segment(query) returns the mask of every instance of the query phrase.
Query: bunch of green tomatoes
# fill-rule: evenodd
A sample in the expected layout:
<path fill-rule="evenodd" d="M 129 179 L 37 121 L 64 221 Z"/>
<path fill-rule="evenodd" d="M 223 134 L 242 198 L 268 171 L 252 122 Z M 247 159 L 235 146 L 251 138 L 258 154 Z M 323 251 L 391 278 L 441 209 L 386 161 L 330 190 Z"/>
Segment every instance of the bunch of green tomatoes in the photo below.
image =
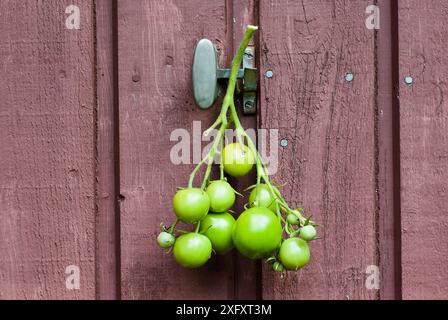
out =
<path fill-rule="evenodd" d="M 258 28 L 254 26 L 249 26 L 232 64 L 232 69 L 225 98 L 218 119 L 203 135 L 208 135 L 213 130 L 219 128 L 211 149 L 190 175 L 188 186 L 179 190 L 173 198 L 173 209 L 178 219 L 168 227 L 161 225 L 162 232 L 157 237 L 158 244 L 163 248 L 171 250 L 176 261 L 182 266 L 188 268 L 198 268 L 207 263 L 213 253 L 224 255 L 236 248 L 243 256 L 254 260 L 267 258 L 274 271 L 297 270 L 308 264 L 310 260 L 309 242 L 316 239 L 316 225 L 308 218 L 303 218 L 302 209 L 291 209 L 284 199 L 278 187 L 271 183 L 267 169 L 255 145 L 242 126 L 237 114 L 234 99 L 237 76 L 242 57 L 252 35 Z M 227 182 L 226 175 L 236 178 L 245 177 L 255 166 L 257 171 L 257 183 L 249 188 L 250 192 L 244 212 L 235 220 L 232 209 L 237 195 L 241 195 Z M 216 158 L 220 160 L 220 179 L 212 181 L 209 176 Z M 232 123 L 236 134 L 236 142 L 225 145 L 225 133 Z M 201 187 L 194 187 L 194 178 L 202 166 L 207 166 Z M 193 231 L 176 230 L 179 222 L 195 225 Z"/>

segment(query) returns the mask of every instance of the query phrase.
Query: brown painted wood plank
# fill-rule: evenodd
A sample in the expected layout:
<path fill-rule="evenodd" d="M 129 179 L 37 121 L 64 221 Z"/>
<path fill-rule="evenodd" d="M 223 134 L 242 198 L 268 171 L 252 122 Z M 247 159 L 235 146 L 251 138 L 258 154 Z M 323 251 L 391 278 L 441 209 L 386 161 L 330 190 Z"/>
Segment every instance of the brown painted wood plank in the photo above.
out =
<path fill-rule="evenodd" d="M 93 10 L 91 1 L 77 1 L 81 15 L 81 30 L 68 30 L 64 22 L 68 16 L 64 11 L 71 2 L 50 0 L 42 1 L 0 2 L 0 63 L 2 72 L 0 79 L 0 133 L 1 137 L 0 150 L 0 251 L 0 299 L 90 299 L 95 297 L 95 214 L 94 187 L 95 183 L 94 138 L 95 103 Z M 80 290 L 66 290 L 66 266 L 75 265 L 80 268 Z"/>
<path fill-rule="evenodd" d="M 448 176 L 448 116 L 446 96 L 447 89 L 446 76 L 448 72 L 448 58 L 446 54 L 448 47 L 446 36 L 448 29 L 446 22 L 448 18 L 448 3 L 442 0 L 430 1 L 405 0 L 398 3 L 399 12 L 400 122 L 401 176 L 402 263 L 402 293 L 404 299 L 446 299 L 448 294 L 448 278 L 445 273 L 448 260 L 448 190 L 447 186 Z M 406 75 L 411 75 L 414 80 L 413 85 L 406 85 L 403 80 Z"/>
<path fill-rule="evenodd" d="M 118 298 L 117 285 L 119 262 L 117 251 L 119 232 L 116 216 L 118 199 L 116 192 L 116 160 L 118 149 L 118 138 L 115 130 L 118 123 L 115 112 L 116 101 L 118 96 L 115 51 L 115 40 L 116 32 L 115 27 L 116 17 L 114 13 L 114 2 L 107 0 L 96 0 L 96 21 L 97 91 L 97 115 L 98 119 L 97 138 L 97 201 L 98 211 L 96 225 L 96 244 L 97 248 L 96 261 L 96 295 L 98 299 L 107 300 Z"/>
<path fill-rule="evenodd" d="M 314 219 L 323 226 L 319 231 L 322 239 L 311 244 L 312 260 L 309 266 L 297 273 L 289 273 L 283 278 L 271 272 L 268 267 L 264 268 L 263 297 L 269 299 L 376 299 L 379 292 L 365 288 L 366 268 L 370 265 L 378 265 L 377 246 L 377 202 L 375 178 L 375 69 L 374 32 L 365 27 L 365 9 L 372 1 L 284 1 L 260 1 L 261 49 L 261 73 L 272 70 L 274 75 L 271 79 L 264 77 L 261 81 L 261 128 L 279 129 L 281 138 L 289 139 L 288 148 L 279 150 L 279 171 L 274 177 L 280 182 L 288 182 L 287 186 L 282 189 L 291 206 L 304 208 L 306 213 L 313 214 Z M 354 73 L 354 80 L 350 83 L 344 80 L 347 72 Z"/>
<path fill-rule="evenodd" d="M 219 112 L 218 108 L 201 112 L 194 103 L 190 79 L 192 58 L 195 45 L 200 38 L 207 37 L 214 42 L 226 53 L 227 40 L 232 29 L 226 26 L 226 1 L 211 2 L 206 0 L 172 1 L 118 1 L 119 73 L 120 160 L 121 224 L 121 291 L 123 299 L 219 299 L 232 298 L 235 290 L 233 262 L 229 257 L 216 257 L 200 270 L 187 270 L 177 265 L 171 255 L 164 252 L 155 243 L 161 221 L 168 223 L 174 218 L 171 207 L 172 197 L 180 185 L 185 187 L 193 165 L 174 165 L 170 160 L 170 150 L 177 142 L 170 142 L 170 135 L 173 130 L 183 128 L 192 134 L 193 121 L 202 121 L 202 131 L 210 125 Z"/>
<path fill-rule="evenodd" d="M 378 215 L 380 263 L 380 299 L 400 299 L 401 280 L 400 241 L 400 184 L 399 175 L 400 171 L 399 162 L 399 119 L 396 82 L 398 68 L 397 63 L 398 59 L 397 42 L 397 9 L 394 1 L 386 0 L 379 0 L 378 4 L 380 11 L 380 28 L 377 32 L 376 44 L 377 50 L 377 88 L 378 120 L 377 125 L 378 147 Z"/>

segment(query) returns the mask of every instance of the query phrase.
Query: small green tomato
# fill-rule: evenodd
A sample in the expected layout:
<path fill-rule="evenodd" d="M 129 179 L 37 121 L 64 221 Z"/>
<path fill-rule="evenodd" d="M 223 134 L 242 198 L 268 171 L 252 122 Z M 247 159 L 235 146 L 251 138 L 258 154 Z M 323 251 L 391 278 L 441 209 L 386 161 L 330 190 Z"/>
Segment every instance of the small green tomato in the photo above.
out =
<path fill-rule="evenodd" d="M 207 193 L 201 189 L 195 188 L 187 188 L 189 189 L 184 189 L 177 192 L 173 199 L 173 208 L 177 216 L 181 221 L 189 223 L 195 223 L 203 219 L 207 214 L 210 208 L 210 199 Z"/>
<path fill-rule="evenodd" d="M 174 245 L 173 254 L 176 261 L 182 266 L 186 268 L 197 268 L 202 266 L 210 259 L 212 251 L 212 245 L 209 239 L 205 236 L 200 234 L 194 233 L 189 233 L 179 237 L 176 241 Z"/>
<path fill-rule="evenodd" d="M 277 207 L 276 196 L 271 193 L 269 187 L 265 184 L 259 184 L 252 190 L 249 196 L 249 203 L 251 207 L 262 207 L 267 208 L 273 212 L 273 213 L 277 213 Z M 274 185 L 273 187 L 274 190 L 278 190 Z"/>
<path fill-rule="evenodd" d="M 311 225 L 306 225 L 300 229 L 300 237 L 306 241 L 310 241 L 315 239 L 316 237 L 316 229 Z"/>
<path fill-rule="evenodd" d="M 287 218 L 287 222 L 291 225 L 298 225 L 299 223 L 299 219 L 296 215 L 292 214 L 288 214 Z"/>
<path fill-rule="evenodd" d="M 218 254 L 223 255 L 229 252 L 234 247 L 232 238 L 232 234 L 235 223 L 235 219 L 231 214 L 227 213 L 210 213 L 202 220 L 201 225 L 200 232 L 207 236 L 211 242 L 213 248 Z"/>
<path fill-rule="evenodd" d="M 210 209 L 212 212 L 219 213 L 225 212 L 233 206 L 235 202 L 235 192 L 231 185 L 228 182 L 221 180 L 211 182 L 209 186 L 207 187 L 206 192 L 210 199 Z"/>
<path fill-rule="evenodd" d="M 252 169 L 255 163 L 255 157 L 252 151 L 245 145 L 238 143 L 228 144 L 222 151 L 224 169 L 226 173 L 232 176 L 237 178 L 242 177 L 248 174 Z"/>
<path fill-rule="evenodd" d="M 310 259 L 310 251 L 307 242 L 302 239 L 298 238 L 291 238 L 284 241 L 281 246 L 279 253 L 279 258 L 283 265 L 286 269 L 295 271 L 303 267 L 309 263 Z"/>
<path fill-rule="evenodd" d="M 275 272 L 280 272 L 280 273 L 284 271 L 284 267 L 281 262 L 277 261 L 273 264 L 273 266 L 272 267 Z"/>
<path fill-rule="evenodd" d="M 171 247 L 174 245 L 175 241 L 175 237 L 171 234 L 167 232 L 162 232 L 158 235 L 157 240 L 157 242 L 159 246 L 166 249 Z"/>

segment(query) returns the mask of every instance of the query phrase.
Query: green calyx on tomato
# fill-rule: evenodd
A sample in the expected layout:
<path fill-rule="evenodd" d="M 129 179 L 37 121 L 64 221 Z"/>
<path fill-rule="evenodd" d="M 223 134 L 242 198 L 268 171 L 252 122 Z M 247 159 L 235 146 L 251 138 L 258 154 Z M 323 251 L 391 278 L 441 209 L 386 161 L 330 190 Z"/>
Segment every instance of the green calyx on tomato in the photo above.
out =
<path fill-rule="evenodd" d="M 279 252 L 279 258 L 281 262 L 286 269 L 295 271 L 303 267 L 309 263 L 310 257 L 310 251 L 307 242 L 302 239 L 298 238 L 291 238 L 284 241 L 281 246 Z"/>
<path fill-rule="evenodd" d="M 311 241 L 315 239 L 316 237 L 316 230 L 314 226 L 310 225 L 306 225 L 300 229 L 300 236 L 303 240 L 307 241 Z"/>
<path fill-rule="evenodd" d="M 231 176 L 238 178 L 247 175 L 252 169 L 255 163 L 255 158 L 253 153 L 247 146 L 240 143 L 235 143 L 227 145 L 223 150 L 222 154 L 224 169 L 225 172 Z"/>
<path fill-rule="evenodd" d="M 252 207 L 263 207 L 267 208 L 273 212 L 273 213 L 277 213 L 278 205 L 276 201 L 277 197 L 271 193 L 270 189 L 269 189 L 268 185 L 264 184 L 259 184 L 252 190 L 249 196 L 249 205 Z M 273 185 L 274 190 L 277 191 L 279 190 Z"/>
<path fill-rule="evenodd" d="M 210 208 L 210 198 L 206 192 L 198 188 L 189 188 L 187 189 L 179 190 L 176 194 L 173 199 L 173 208 L 176 215 L 181 221 L 189 223 L 195 223 L 203 219 L 207 214 Z"/>
<path fill-rule="evenodd" d="M 266 257 L 279 247 L 282 239 L 282 228 L 277 216 L 272 213 L 268 208 L 256 207 L 255 208 L 251 208 L 242 213 L 236 222 L 232 236 L 235 246 L 241 254 L 251 259 L 258 259 Z"/>
<path fill-rule="evenodd" d="M 176 261 L 182 266 L 186 268 L 197 268 L 202 266 L 210 259 L 212 251 L 212 245 L 209 239 L 205 236 L 201 234 L 195 233 L 190 233 L 179 236 L 174 245 L 173 254 Z"/>
<path fill-rule="evenodd" d="M 233 216 L 227 212 L 225 213 L 211 213 L 206 216 L 201 222 L 200 233 L 204 234 L 211 242 L 213 248 L 217 253 L 222 255 L 228 253 L 234 247 L 232 237 L 232 232 L 235 224 L 235 220 Z"/>
<path fill-rule="evenodd" d="M 175 237 L 171 234 L 167 232 L 162 232 L 158 235 L 157 240 L 157 242 L 159 246 L 166 249 L 171 247 L 174 245 L 175 241 Z"/>
<path fill-rule="evenodd" d="M 219 181 L 214 181 L 210 183 L 206 190 L 206 192 L 210 199 L 210 211 L 218 213 L 225 212 L 232 208 L 235 202 L 235 192 L 232 186 L 226 181 L 222 180 L 217 180 Z"/>

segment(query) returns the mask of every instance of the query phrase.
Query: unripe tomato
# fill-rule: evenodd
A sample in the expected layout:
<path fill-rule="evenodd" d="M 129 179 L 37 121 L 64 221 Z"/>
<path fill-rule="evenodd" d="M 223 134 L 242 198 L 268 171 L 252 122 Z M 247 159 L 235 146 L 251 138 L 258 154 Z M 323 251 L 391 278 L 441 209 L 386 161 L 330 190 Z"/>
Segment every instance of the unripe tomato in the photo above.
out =
<path fill-rule="evenodd" d="M 277 213 L 277 204 L 275 200 L 276 196 L 271 193 L 268 186 L 265 184 L 260 184 L 255 187 L 251 192 L 249 196 L 249 202 L 250 206 L 257 207 L 263 207 L 267 208 L 272 211 L 272 212 Z M 275 187 L 272 187 L 277 190 L 279 190 Z"/>
<path fill-rule="evenodd" d="M 236 222 L 232 236 L 235 246 L 241 254 L 251 259 L 258 259 L 266 257 L 271 254 L 274 250 L 280 246 L 282 235 L 282 228 L 277 216 L 275 215 L 267 208 L 255 207 L 256 208 L 251 208 L 242 213 Z"/>
<path fill-rule="evenodd" d="M 233 206 L 235 202 L 235 192 L 231 185 L 228 182 L 221 180 L 211 182 L 206 191 L 210 199 L 210 211 L 218 213 L 225 212 Z"/>
<path fill-rule="evenodd" d="M 234 217 L 228 213 L 219 213 L 217 214 L 209 214 L 202 220 L 200 229 L 203 234 L 208 237 L 212 244 L 213 249 L 219 254 L 226 254 L 234 247 L 232 237 L 232 232 L 234 227 L 235 221 Z"/>
<path fill-rule="evenodd" d="M 177 192 L 173 199 L 173 208 L 177 216 L 181 221 L 189 223 L 195 223 L 203 219 L 207 214 L 209 210 L 210 206 L 210 200 L 208 194 L 202 190 L 197 188 L 190 188 L 188 189 L 184 189 Z"/>
<path fill-rule="evenodd" d="M 172 247 L 175 242 L 175 237 L 171 234 L 167 232 L 162 232 L 158 235 L 157 240 L 157 241 L 160 247 L 165 248 L 165 249 L 168 248 Z"/>
<path fill-rule="evenodd" d="M 291 225 L 298 225 L 299 223 L 299 219 L 296 215 L 292 214 L 288 214 L 287 218 L 287 222 Z"/>
<path fill-rule="evenodd" d="M 291 238 L 284 241 L 281 246 L 279 253 L 279 258 L 286 269 L 291 270 L 297 270 L 303 267 L 309 263 L 310 257 L 310 251 L 307 242 L 302 239 L 298 238 Z"/>
<path fill-rule="evenodd" d="M 303 240 L 308 241 L 314 240 L 316 237 L 316 230 L 313 225 L 309 225 L 302 227 L 300 230 L 300 235 Z"/>
<path fill-rule="evenodd" d="M 196 268 L 200 267 L 206 263 L 210 259 L 212 251 L 212 246 L 210 240 L 206 236 L 196 233 L 189 233 L 179 237 L 176 241 L 174 245 L 173 254 L 176 261 L 182 266 L 188 268 Z"/>
<path fill-rule="evenodd" d="M 255 162 L 254 154 L 252 152 L 247 146 L 239 143 L 234 143 L 228 145 L 224 148 L 222 152 L 224 168 L 225 172 L 231 176 L 236 177 L 242 177 L 248 174 L 252 169 Z"/>
<path fill-rule="evenodd" d="M 280 262 L 276 261 L 272 266 L 273 270 L 276 272 L 282 272 L 284 271 L 284 267 Z"/>

